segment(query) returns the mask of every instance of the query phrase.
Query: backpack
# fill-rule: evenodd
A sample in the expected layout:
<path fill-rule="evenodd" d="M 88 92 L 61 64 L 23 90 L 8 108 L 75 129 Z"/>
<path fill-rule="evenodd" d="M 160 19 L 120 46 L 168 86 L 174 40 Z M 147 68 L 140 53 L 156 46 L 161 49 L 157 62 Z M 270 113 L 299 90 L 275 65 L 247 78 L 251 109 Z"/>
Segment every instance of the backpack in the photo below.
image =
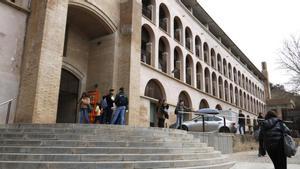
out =
<path fill-rule="evenodd" d="M 127 100 L 126 96 L 122 95 L 119 95 L 119 96 L 116 101 L 116 105 L 119 106 L 127 106 Z"/>
<path fill-rule="evenodd" d="M 101 107 L 104 109 L 108 107 L 108 103 L 107 102 L 106 97 L 102 99 L 101 103 Z"/>

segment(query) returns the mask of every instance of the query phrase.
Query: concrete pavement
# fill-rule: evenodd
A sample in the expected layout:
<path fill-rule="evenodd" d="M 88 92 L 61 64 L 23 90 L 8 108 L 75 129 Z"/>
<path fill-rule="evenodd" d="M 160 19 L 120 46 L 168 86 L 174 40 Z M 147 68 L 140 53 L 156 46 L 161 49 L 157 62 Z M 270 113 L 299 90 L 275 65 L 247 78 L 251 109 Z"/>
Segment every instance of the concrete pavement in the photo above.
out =
<path fill-rule="evenodd" d="M 236 153 L 229 155 L 228 155 L 231 159 L 236 161 L 236 165 L 230 169 L 273 169 L 274 169 L 274 167 L 270 159 L 267 155 L 264 157 L 258 157 L 257 155 L 257 151 L 251 151 L 247 152 L 244 152 Z M 288 158 L 288 169 L 300 169 L 300 148 L 299 148 L 296 156 L 292 157 L 293 158 Z"/>

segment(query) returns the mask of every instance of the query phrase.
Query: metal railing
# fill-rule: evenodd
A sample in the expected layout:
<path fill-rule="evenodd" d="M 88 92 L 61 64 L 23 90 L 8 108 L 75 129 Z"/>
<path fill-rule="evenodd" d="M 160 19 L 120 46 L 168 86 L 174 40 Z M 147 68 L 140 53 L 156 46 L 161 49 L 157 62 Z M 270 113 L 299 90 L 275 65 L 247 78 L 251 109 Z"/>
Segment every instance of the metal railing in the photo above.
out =
<path fill-rule="evenodd" d="M 8 124 L 10 117 L 12 102 L 17 98 L 13 98 L 13 99 L 8 100 L 4 102 L 0 103 L 0 107 L 8 105 L 7 106 L 6 113 L 5 124 Z"/>

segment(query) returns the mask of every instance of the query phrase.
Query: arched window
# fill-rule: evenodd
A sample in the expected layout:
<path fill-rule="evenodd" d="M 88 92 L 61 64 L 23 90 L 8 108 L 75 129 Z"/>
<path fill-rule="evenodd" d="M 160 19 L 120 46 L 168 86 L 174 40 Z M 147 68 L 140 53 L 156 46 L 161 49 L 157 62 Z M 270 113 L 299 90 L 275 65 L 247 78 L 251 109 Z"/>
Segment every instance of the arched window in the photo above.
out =
<path fill-rule="evenodd" d="M 216 69 L 216 57 L 214 49 L 212 47 L 211 52 L 211 67 L 215 69 Z"/>
<path fill-rule="evenodd" d="M 165 37 L 161 37 L 159 40 L 159 49 L 158 53 L 159 57 L 158 59 L 159 63 L 158 67 L 162 72 L 167 73 L 168 67 L 169 51 L 169 44 L 166 38 Z"/>
<path fill-rule="evenodd" d="M 221 56 L 219 53 L 217 56 L 217 66 L 218 72 L 222 74 L 222 61 Z"/>
<path fill-rule="evenodd" d="M 155 0 L 142 0 L 142 14 L 146 17 L 152 21 L 154 21 L 155 7 Z"/>
<path fill-rule="evenodd" d="M 212 75 L 212 92 L 213 96 L 217 96 L 217 78 L 215 72 L 213 72 Z"/>
<path fill-rule="evenodd" d="M 222 110 L 222 108 L 220 104 L 217 104 L 215 108 L 215 109 L 220 110 Z"/>
<path fill-rule="evenodd" d="M 245 84 L 245 88 L 248 92 L 248 78 L 246 77 Z"/>
<path fill-rule="evenodd" d="M 174 52 L 174 70 L 172 72 L 174 73 L 174 77 L 179 80 L 181 80 L 182 74 L 183 59 L 183 55 L 181 49 L 179 47 L 175 47 Z"/>
<path fill-rule="evenodd" d="M 151 79 L 147 84 L 146 86 L 144 95 L 151 98 L 158 99 L 156 100 L 162 99 L 166 99 L 165 92 L 164 88 L 163 87 L 159 81 L 155 79 Z"/>
<path fill-rule="evenodd" d="M 247 110 L 250 111 L 250 101 L 249 94 L 247 94 Z"/>
<path fill-rule="evenodd" d="M 194 74 L 193 65 L 193 61 L 191 56 L 189 55 L 187 55 L 186 58 L 186 65 L 185 63 L 186 69 L 186 83 L 190 85 L 192 85 L 193 79 L 193 72 Z"/>
<path fill-rule="evenodd" d="M 219 98 L 222 99 L 223 99 L 223 92 L 224 94 L 223 89 L 223 80 L 221 76 L 219 76 L 218 80 L 219 94 Z"/>
<path fill-rule="evenodd" d="M 247 109 L 247 102 L 246 93 L 245 92 L 243 93 L 244 99 L 243 98 L 244 105 L 244 109 Z"/>
<path fill-rule="evenodd" d="M 239 70 L 238 73 L 238 84 L 241 88 L 241 74 Z"/>
<path fill-rule="evenodd" d="M 210 85 L 211 87 L 210 76 L 210 72 L 208 68 L 205 68 L 205 72 L 204 70 L 205 76 L 205 91 L 206 93 L 210 93 L 211 92 L 211 88 Z"/>
<path fill-rule="evenodd" d="M 201 60 L 202 58 L 202 47 L 200 46 L 202 46 L 200 37 L 197 35 L 195 39 L 195 49 L 196 57 L 200 58 Z"/>
<path fill-rule="evenodd" d="M 235 87 L 235 105 L 238 106 L 239 106 L 239 96 L 238 89 L 239 88 Z"/>
<path fill-rule="evenodd" d="M 188 27 L 186 27 L 185 30 L 185 45 L 188 50 L 192 51 L 194 49 L 192 48 L 193 42 L 193 37 L 191 29 Z"/>
<path fill-rule="evenodd" d="M 199 109 L 208 108 L 209 108 L 209 104 L 208 104 L 207 100 L 203 99 L 200 101 Z"/>
<path fill-rule="evenodd" d="M 233 104 L 234 104 L 234 97 L 233 90 L 233 86 L 234 85 L 230 84 L 230 103 Z"/>
<path fill-rule="evenodd" d="M 252 97 L 250 97 L 250 112 L 253 112 L 253 104 Z"/>
<path fill-rule="evenodd" d="M 197 87 L 197 89 L 202 90 L 202 85 L 203 79 L 202 70 L 203 72 L 202 67 L 199 61 L 196 66 L 196 79 L 197 77 L 196 81 L 197 85 L 196 83 Z"/>
<path fill-rule="evenodd" d="M 229 99 L 229 88 L 227 80 L 226 79 L 224 83 L 225 89 L 225 93 L 224 91 L 225 97 L 225 101 L 227 101 L 228 103 Z"/>
<path fill-rule="evenodd" d="M 237 72 L 235 66 L 233 69 L 233 75 L 234 81 L 237 85 Z"/>
<path fill-rule="evenodd" d="M 209 66 L 209 48 L 207 43 L 205 41 L 203 46 L 204 54 L 204 62 L 208 64 Z"/>
<path fill-rule="evenodd" d="M 251 80 L 249 78 L 248 87 L 248 92 L 251 93 Z"/>
<path fill-rule="evenodd" d="M 159 27 L 166 32 L 169 33 L 170 18 L 170 14 L 168 9 L 166 5 L 162 3 L 159 8 Z"/>
<path fill-rule="evenodd" d="M 224 76 L 228 77 L 227 70 L 227 63 L 225 57 L 223 60 L 223 72 Z"/>
<path fill-rule="evenodd" d="M 232 80 L 232 68 L 230 63 L 228 63 L 228 75 L 230 80 Z"/>
<path fill-rule="evenodd" d="M 174 19 L 174 39 L 180 43 L 182 43 L 182 32 L 183 30 L 182 23 L 179 17 L 176 16 Z"/>
<path fill-rule="evenodd" d="M 239 93 L 240 107 L 243 108 L 243 94 L 241 88 L 239 92 Z"/>
<path fill-rule="evenodd" d="M 179 96 L 179 100 L 183 100 L 184 102 L 184 106 L 188 108 L 192 108 L 192 105 L 191 100 L 189 94 L 185 91 L 181 91 L 183 92 L 180 92 Z M 189 115 L 191 114 L 186 114 L 188 113 L 184 114 L 183 121 L 185 121 L 190 120 L 192 116 Z"/>
<path fill-rule="evenodd" d="M 154 65 L 154 61 L 153 57 L 155 42 L 154 38 L 154 34 L 151 28 L 147 25 L 143 25 L 142 28 L 141 46 L 141 61 L 149 65 Z"/>
<path fill-rule="evenodd" d="M 245 89 L 245 78 L 243 73 L 242 76 L 242 83 L 241 81 L 242 85 L 241 83 L 242 87 L 243 88 Z"/>

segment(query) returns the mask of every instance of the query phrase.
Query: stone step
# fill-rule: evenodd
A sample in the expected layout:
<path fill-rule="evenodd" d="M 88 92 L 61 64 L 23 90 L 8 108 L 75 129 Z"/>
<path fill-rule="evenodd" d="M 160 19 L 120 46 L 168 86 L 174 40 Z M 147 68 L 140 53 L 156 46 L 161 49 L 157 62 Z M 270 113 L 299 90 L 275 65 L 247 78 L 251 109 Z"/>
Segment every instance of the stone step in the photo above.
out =
<path fill-rule="evenodd" d="M 50 140 L 67 140 L 65 139 L 72 140 L 91 140 L 112 141 L 161 141 L 165 141 L 165 142 L 177 140 L 186 141 L 191 141 L 196 140 L 198 139 L 189 138 L 181 137 L 183 138 L 171 137 L 166 137 L 142 136 L 112 135 L 107 136 L 103 135 L 104 136 L 96 135 L 92 135 L 84 134 L 86 135 L 74 134 L 55 134 L 35 133 L 1 133 L 0 135 L 0 139 L 22 139 L 29 140 L 33 139 Z"/>
<path fill-rule="evenodd" d="M 178 148 L 199 147 L 204 147 L 208 145 L 205 143 L 201 143 L 193 141 L 187 142 L 182 141 L 178 140 L 173 142 L 135 142 L 137 141 L 128 142 L 114 141 L 116 142 L 108 141 L 96 141 L 74 140 L 21 140 L 19 139 L 15 140 L 3 139 L 5 140 L 0 140 L 0 146 L 53 146 L 62 147 L 66 146 L 71 147 L 157 147 Z"/>
<path fill-rule="evenodd" d="M 76 161 L 86 162 L 109 161 L 147 161 L 170 160 L 190 160 L 201 159 L 216 158 L 221 156 L 220 152 L 214 151 L 215 152 L 205 153 L 191 153 L 169 154 L 39 154 L 17 153 L 0 153 L 0 161 Z"/>
<path fill-rule="evenodd" d="M 48 129 L 52 130 L 59 129 L 107 129 L 111 130 L 115 129 L 119 131 L 125 130 L 126 131 L 137 131 L 150 132 L 167 133 L 171 133 L 186 134 L 187 132 L 183 130 L 172 129 L 168 128 L 162 128 L 150 127 L 146 128 L 138 127 L 127 126 L 113 125 L 106 125 L 100 124 L 102 125 L 96 124 L 10 124 L 4 125 L 6 124 L 0 124 L 0 129 Z"/>
<path fill-rule="evenodd" d="M 235 165 L 235 162 L 227 162 L 225 163 L 217 164 L 213 165 L 201 166 L 185 167 L 175 168 L 167 168 L 170 169 L 229 169 Z M 166 169 L 164 168 L 157 168 L 160 169 Z"/>
<path fill-rule="evenodd" d="M 0 146 L 0 153 L 21 153 L 42 154 L 100 154 L 98 153 L 105 154 L 157 154 L 164 153 L 162 154 L 171 153 L 209 153 L 214 151 L 213 147 L 187 148 L 174 148 L 144 147 L 45 147 L 25 146 Z"/>
<path fill-rule="evenodd" d="M 42 162 L 42 161 L 38 162 L 30 161 L 0 161 L 0 168 L 11 169 L 49 169 L 77 169 L 81 168 L 88 169 L 114 169 L 118 168 L 127 169 L 143 169 L 148 168 L 146 169 L 169 168 L 176 168 L 193 167 L 208 166 L 212 165 L 217 166 L 217 165 L 221 166 L 224 164 L 228 163 L 228 159 L 222 158 L 201 159 L 193 160 L 175 160 L 145 161 L 122 161 L 88 162 L 67 162 L 55 161 L 51 162 L 47 161 Z M 225 169 L 227 168 L 222 168 Z"/>

